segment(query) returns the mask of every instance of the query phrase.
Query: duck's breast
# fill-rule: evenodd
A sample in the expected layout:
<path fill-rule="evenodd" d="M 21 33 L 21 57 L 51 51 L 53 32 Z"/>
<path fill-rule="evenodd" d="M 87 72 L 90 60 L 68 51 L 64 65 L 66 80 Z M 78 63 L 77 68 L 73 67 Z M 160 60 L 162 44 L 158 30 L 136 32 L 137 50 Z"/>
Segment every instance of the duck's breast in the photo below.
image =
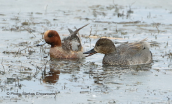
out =
<path fill-rule="evenodd" d="M 84 56 L 82 51 L 77 51 L 79 52 L 73 51 L 67 51 L 65 50 L 61 47 L 54 47 L 50 49 L 50 56 L 51 58 L 64 59 L 70 59 L 83 58 Z"/>

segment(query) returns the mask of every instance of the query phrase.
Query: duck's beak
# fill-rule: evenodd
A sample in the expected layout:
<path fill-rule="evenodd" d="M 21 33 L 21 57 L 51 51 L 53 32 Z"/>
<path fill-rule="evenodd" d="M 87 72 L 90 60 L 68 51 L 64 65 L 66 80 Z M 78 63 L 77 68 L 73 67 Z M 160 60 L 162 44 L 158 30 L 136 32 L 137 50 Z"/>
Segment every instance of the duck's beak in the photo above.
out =
<path fill-rule="evenodd" d="M 45 44 L 46 44 L 45 40 L 42 41 L 38 44 L 35 46 L 41 46 Z"/>
<path fill-rule="evenodd" d="M 89 51 L 82 53 L 85 54 L 89 54 L 89 55 L 85 57 L 87 57 L 97 53 L 94 49 L 94 48 Z"/>

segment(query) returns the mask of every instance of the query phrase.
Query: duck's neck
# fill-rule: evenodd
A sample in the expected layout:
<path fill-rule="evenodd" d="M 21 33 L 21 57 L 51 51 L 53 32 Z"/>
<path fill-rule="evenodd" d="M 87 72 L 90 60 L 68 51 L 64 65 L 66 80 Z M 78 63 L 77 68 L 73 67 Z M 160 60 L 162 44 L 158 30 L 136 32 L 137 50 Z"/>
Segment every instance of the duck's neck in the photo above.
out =
<path fill-rule="evenodd" d="M 112 48 L 105 53 L 107 54 L 112 54 L 116 53 L 116 48 Z"/>
<path fill-rule="evenodd" d="M 62 46 L 62 44 L 60 39 L 56 40 L 54 42 L 53 44 L 51 44 L 51 47 L 61 47 Z M 60 37 L 59 37 L 60 38 Z"/>
<path fill-rule="evenodd" d="M 51 48 L 57 47 L 61 47 L 63 45 L 51 45 Z"/>

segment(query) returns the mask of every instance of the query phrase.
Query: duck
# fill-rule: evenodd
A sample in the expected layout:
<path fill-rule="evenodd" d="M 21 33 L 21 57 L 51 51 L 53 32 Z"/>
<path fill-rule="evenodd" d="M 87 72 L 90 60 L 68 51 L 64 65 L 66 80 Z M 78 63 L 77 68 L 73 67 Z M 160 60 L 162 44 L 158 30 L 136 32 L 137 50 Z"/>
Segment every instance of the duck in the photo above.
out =
<path fill-rule="evenodd" d="M 41 46 L 47 43 L 48 44 L 52 45 L 51 46 L 49 54 L 50 54 L 50 58 L 61 59 L 77 59 L 85 57 L 83 55 L 83 48 L 81 44 L 80 38 L 77 35 L 78 31 L 87 26 L 88 24 L 85 25 L 79 28 L 74 31 L 73 31 L 70 29 L 68 29 L 70 33 L 70 35 L 62 40 L 61 39 L 57 31 L 53 30 L 49 30 L 44 33 L 44 41 L 39 43 L 39 44 L 35 45 L 37 46 Z"/>
<path fill-rule="evenodd" d="M 145 41 L 148 39 L 143 39 L 143 40 L 131 43 L 124 43 L 116 47 L 115 46 L 113 42 L 109 39 L 105 38 L 100 38 L 96 43 L 94 48 L 89 51 L 82 53 L 84 54 L 88 54 L 88 56 L 87 57 L 97 53 L 100 53 L 105 54 L 103 59 L 102 62 L 103 65 L 135 65 L 144 64 L 148 64 L 152 62 L 152 54 L 150 50 L 149 51 L 150 44 L 147 42 Z"/>

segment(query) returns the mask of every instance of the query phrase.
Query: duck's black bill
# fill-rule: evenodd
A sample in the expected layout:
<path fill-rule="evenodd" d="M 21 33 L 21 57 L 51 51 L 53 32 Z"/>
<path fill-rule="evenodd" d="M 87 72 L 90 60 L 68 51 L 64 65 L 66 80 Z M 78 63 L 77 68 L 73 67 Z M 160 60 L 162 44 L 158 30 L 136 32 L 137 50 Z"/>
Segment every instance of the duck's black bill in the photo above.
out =
<path fill-rule="evenodd" d="M 82 53 L 85 54 L 89 54 L 89 55 L 85 57 L 87 57 L 97 53 L 94 49 L 94 48 L 89 51 Z"/>

